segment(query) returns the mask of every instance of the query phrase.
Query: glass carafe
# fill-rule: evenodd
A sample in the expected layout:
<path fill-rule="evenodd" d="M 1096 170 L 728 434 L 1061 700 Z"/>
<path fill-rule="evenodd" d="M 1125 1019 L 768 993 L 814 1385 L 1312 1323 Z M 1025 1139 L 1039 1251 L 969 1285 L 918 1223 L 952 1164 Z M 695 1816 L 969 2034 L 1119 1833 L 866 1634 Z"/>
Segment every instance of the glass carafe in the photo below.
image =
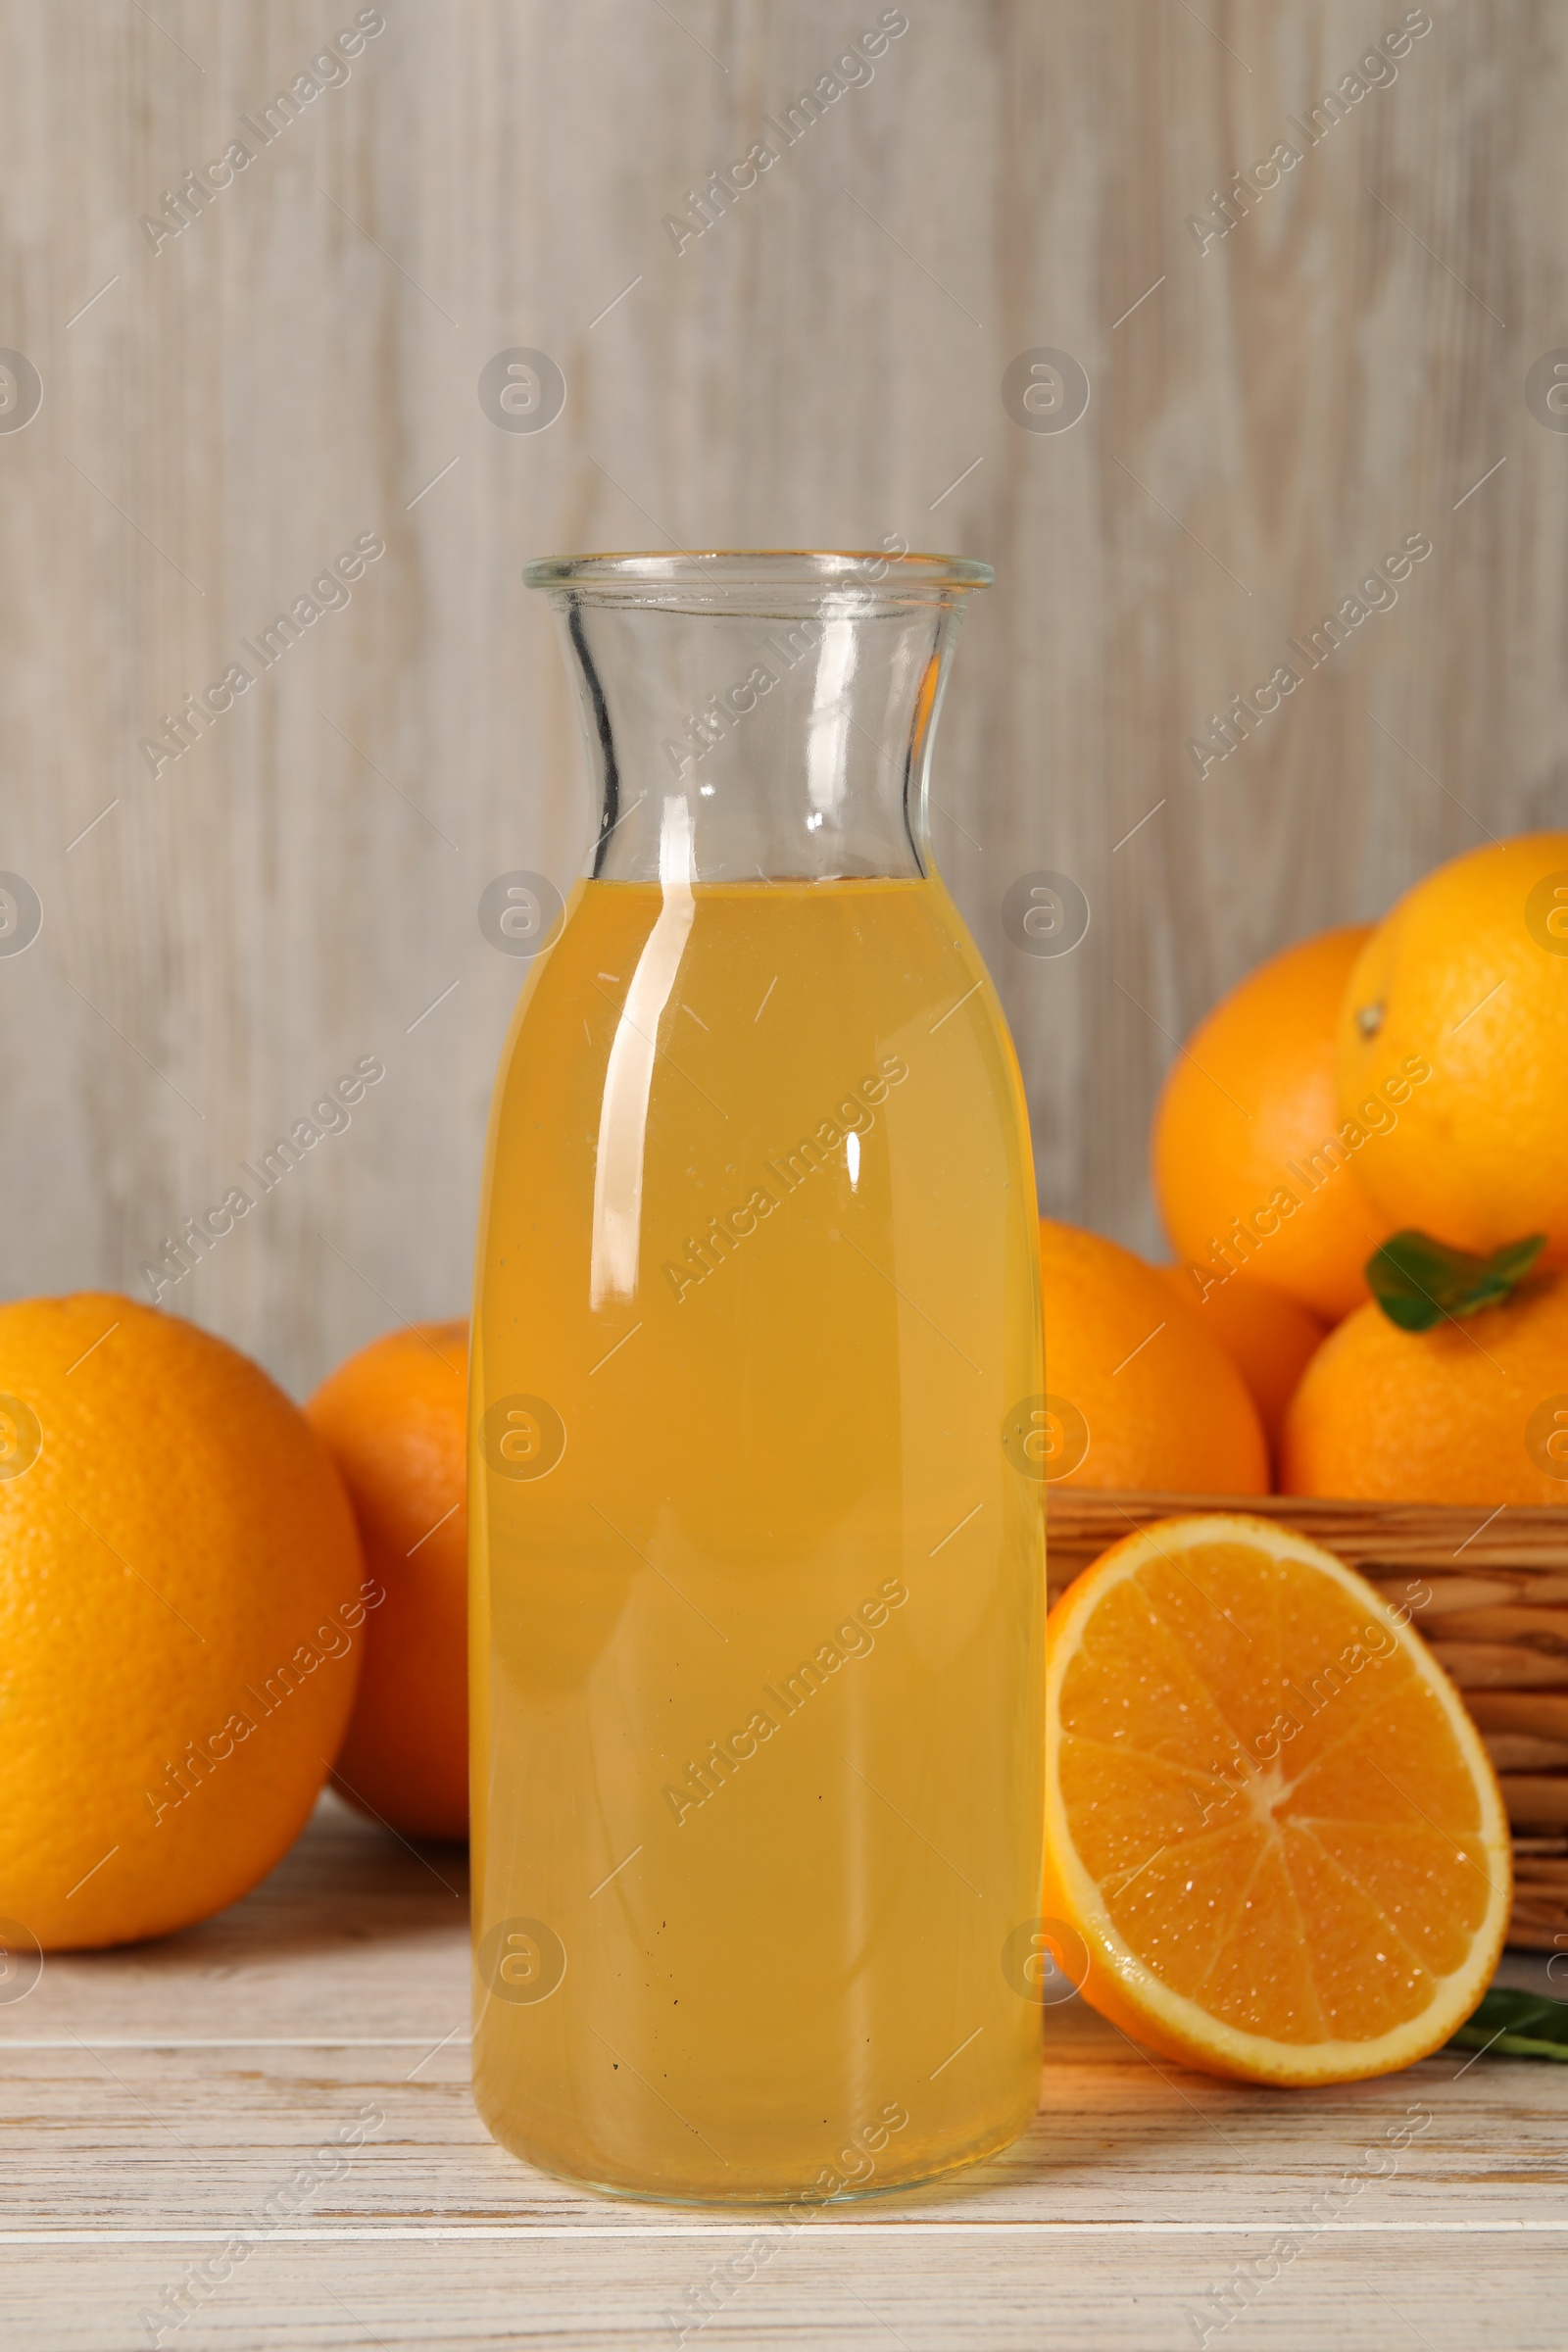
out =
<path fill-rule="evenodd" d="M 1041 2011 L 1007 1953 L 1040 1911 L 1044 1579 L 1041 1486 L 1011 1433 L 1044 1388 L 1035 1192 L 1021 1081 L 995 992 L 929 855 L 926 781 L 946 664 L 963 600 L 992 576 L 973 562 L 793 554 L 572 558 L 528 568 L 560 617 L 601 815 L 587 870 L 528 973 L 501 1060 L 490 1120 L 473 1313 L 470 1461 L 476 2101 L 497 2139 L 549 2171 L 607 2189 L 661 2198 L 774 2202 L 887 2190 L 997 2151 L 1023 2130 L 1037 2103 Z"/>

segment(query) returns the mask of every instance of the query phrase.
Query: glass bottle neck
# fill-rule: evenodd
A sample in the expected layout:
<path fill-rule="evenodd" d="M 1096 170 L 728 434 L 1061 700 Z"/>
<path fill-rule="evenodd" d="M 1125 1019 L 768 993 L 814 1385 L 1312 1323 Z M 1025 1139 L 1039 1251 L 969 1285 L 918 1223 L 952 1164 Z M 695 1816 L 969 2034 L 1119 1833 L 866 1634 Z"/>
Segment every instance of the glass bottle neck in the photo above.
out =
<path fill-rule="evenodd" d="M 964 590 L 990 578 L 984 567 L 927 558 L 727 557 L 583 559 L 530 566 L 529 583 L 549 588 L 567 650 L 600 817 L 587 871 L 604 880 L 682 882 L 922 876 L 928 868 L 927 783 L 936 720 Z"/>

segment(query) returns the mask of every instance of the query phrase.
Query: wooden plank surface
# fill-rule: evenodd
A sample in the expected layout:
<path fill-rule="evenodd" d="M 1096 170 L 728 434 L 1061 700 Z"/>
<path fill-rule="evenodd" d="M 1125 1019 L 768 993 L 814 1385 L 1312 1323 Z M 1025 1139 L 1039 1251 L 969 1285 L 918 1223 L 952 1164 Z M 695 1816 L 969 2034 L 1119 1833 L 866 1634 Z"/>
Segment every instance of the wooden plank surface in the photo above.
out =
<path fill-rule="evenodd" d="M 796 2228 L 770 2213 L 730 2214 L 588 2197 L 513 2160 L 485 2136 L 467 2093 L 465 1878 L 453 1848 L 406 1848 L 327 1796 L 299 1846 L 251 1897 L 200 1930 L 129 1952 L 49 1959 L 27 1997 L 0 2006 L 0 2140 L 6 2184 L 0 2228 L 0 2308 L 12 2340 L 30 2347 L 117 2347 L 151 2341 L 229 2348 L 520 2342 L 608 2347 L 688 2343 L 1039 2347 L 1086 2343 L 1150 2352 L 1191 2343 L 1240 2295 L 1231 2342 L 1315 2351 L 1424 2340 L 1444 2352 L 1560 2344 L 1554 2306 L 1568 2235 L 1568 2069 L 1446 2052 L 1399 2077 L 1319 2093 L 1274 2093 L 1219 2083 L 1151 2060 L 1077 2001 L 1049 2010 L 1040 2112 L 1031 2132 L 1001 2159 L 937 2189 L 834 2208 Z M 1504 1974 L 1540 1986 L 1544 1963 L 1511 1954 Z M 198 2292 L 187 2281 L 204 2261 L 228 2274 Z"/>
<path fill-rule="evenodd" d="M 564 678 L 546 615 L 518 576 L 532 553 L 634 545 L 937 543 L 993 560 L 1000 583 L 968 624 L 939 743 L 937 849 L 1002 989 L 1027 1076 L 1045 1204 L 1152 1246 L 1144 1134 L 1172 1041 L 1261 954 L 1323 923 L 1371 915 L 1434 861 L 1507 828 L 1563 819 L 1568 440 L 1526 408 L 1526 370 L 1560 343 L 1568 15 L 1547 6 L 1431 0 L 1432 27 L 1228 234 L 1200 245 L 1186 223 L 1405 14 L 1355 0 L 923 0 L 875 65 L 710 230 L 676 254 L 662 220 L 880 14 L 825 0 L 386 0 L 386 29 L 174 239 L 152 251 L 138 221 L 357 15 L 349 0 L 5 0 L 0 9 L 0 343 L 30 355 L 45 389 L 36 418 L 0 438 L 0 867 L 28 877 L 45 910 L 36 945 L 0 962 L 0 1093 L 8 1108 L 0 1290 L 140 1285 L 138 1267 L 363 1054 L 387 1064 L 354 1117 L 168 1297 L 303 1388 L 394 1316 L 448 1314 L 466 1298 L 483 1107 L 518 973 L 477 931 L 479 893 L 502 870 L 574 871 L 587 820 Z M 363 531 L 388 552 L 197 745 L 153 777 L 137 745 Z M 1409 533 L 1434 551 L 1242 748 L 1200 778 L 1185 744 Z M 1044 867 L 1074 874 L 1094 911 L 1081 949 L 1044 960 L 1005 943 L 1000 905 L 1015 875 Z M 485 363 L 517 345 L 554 355 L 569 396 L 548 432 L 498 431 L 476 397 Z M 1014 357 L 1048 345 L 1079 359 L 1093 397 L 1068 432 L 1023 430 L 999 390 Z"/>

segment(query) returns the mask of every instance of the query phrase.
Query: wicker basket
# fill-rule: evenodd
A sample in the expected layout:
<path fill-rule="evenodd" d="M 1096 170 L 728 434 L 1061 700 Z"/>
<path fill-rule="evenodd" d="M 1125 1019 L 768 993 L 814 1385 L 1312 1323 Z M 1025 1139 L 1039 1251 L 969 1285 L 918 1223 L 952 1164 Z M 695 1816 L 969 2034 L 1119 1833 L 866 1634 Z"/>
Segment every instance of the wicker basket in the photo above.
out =
<path fill-rule="evenodd" d="M 1242 1511 L 1282 1523 L 1326 1547 L 1361 1573 L 1395 1605 L 1418 1601 L 1411 1619 L 1462 1692 L 1497 1769 L 1512 1828 L 1516 1885 L 1509 1941 L 1534 1949 L 1568 1949 L 1568 1508 L 1505 1508 L 1489 1517 L 1449 1506 L 1272 1497 L 1252 1499 L 1157 1494 L 1102 1493 L 1053 1486 L 1048 1494 L 1048 1577 L 1052 1599 L 1111 1543 L 1159 1519 L 1200 1511 Z"/>

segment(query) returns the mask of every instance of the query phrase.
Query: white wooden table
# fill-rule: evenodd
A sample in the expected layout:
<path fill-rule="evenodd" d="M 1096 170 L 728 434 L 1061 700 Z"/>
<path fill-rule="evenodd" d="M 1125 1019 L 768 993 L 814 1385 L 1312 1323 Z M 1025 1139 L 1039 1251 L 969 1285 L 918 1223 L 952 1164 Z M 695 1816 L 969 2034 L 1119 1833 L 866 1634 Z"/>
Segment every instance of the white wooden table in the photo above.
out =
<path fill-rule="evenodd" d="M 309 2348 L 399 2344 L 675 2345 L 807 2344 L 951 2352 L 956 2347 L 1301 2347 L 1429 2346 L 1431 2352 L 1501 2352 L 1568 2344 L 1568 2067 L 1445 2053 L 1403 2076 L 1319 2094 L 1252 2092 L 1154 2065 L 1076 2001 L 1048 2012 L 1048 2054 L 1037 2125 L 1009 2154 L 945 2189 L 827 2211 L 804 2225 L 586 2198 L 510 2159 L 481 2131 L 468 2097 L 465 1886 L 460 1853 L 405 1848 L 327 1798 L 294 1852 L 251 1897 L 198 1931 L 138 1951 L 49 1960 L 28 1997 L 0 2006 L 4 2206 L 0 2219 L 0 2348 L 149 2345 L 155 2313 L 165 2345 Z M 178 2309 L 165 2298 L 203 2261 L 227 2274 Z M 1544 1963 L 1515 1954 L 1506 1980 L 1542 1985 Z M 339 2135 L 364 2121 L 364 2145 L 344 2149 Z"/>

